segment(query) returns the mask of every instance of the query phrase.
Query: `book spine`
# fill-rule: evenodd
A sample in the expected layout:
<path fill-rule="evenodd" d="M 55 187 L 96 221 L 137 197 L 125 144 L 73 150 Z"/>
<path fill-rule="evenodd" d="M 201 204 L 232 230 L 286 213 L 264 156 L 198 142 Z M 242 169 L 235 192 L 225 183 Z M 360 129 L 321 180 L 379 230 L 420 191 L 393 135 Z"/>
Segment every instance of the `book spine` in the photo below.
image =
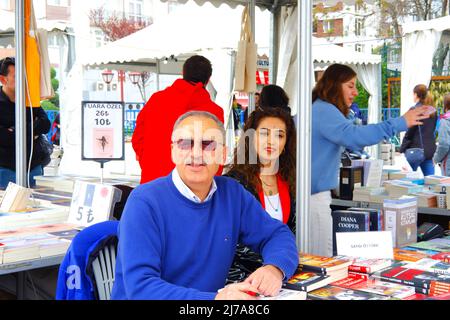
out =
<path fill-rule="evenodd" d="M 355 272 L 351 271 L 349 271 L 348 276 L 351 277 L 349 276 L 356 278 L 364 279 L 365 280 L 369 280 L 369 275 L 364 273 Z"/>
<path fill-rule="evenodd" d="M 420 281 L 421 282 L 419 282 L 412 280 L 407 280 L 389 277 L 378 275 L 373 275 L 383 281 L 391 282 L 396 283 L 412 286 L 416 287 L 423 288 L 427 289 L 429 287 L 428 283 Z"/>
<path fill-rule="evenodd" d="M 304 265 L 300 264 L 298 270 L 301 271 L 310 271 L 318 273 L 325 275 L 326 275 L 326 268 L 316 266 Z"/>
<path fill-rule="evenodd" d="M 391 231 L 392 239 L 393 246 L 396 247 L 396 217 L 397 213 L 396 211 L 386 210 L 385 213 L 385 230 L 387 231 Z"/>
<path fill-rule="evenodd" d="M 366 266 L 350 265 L 348 268 L 349 271 L 365 273 L 369 273 L 371 272 L 371 268 Z"/>

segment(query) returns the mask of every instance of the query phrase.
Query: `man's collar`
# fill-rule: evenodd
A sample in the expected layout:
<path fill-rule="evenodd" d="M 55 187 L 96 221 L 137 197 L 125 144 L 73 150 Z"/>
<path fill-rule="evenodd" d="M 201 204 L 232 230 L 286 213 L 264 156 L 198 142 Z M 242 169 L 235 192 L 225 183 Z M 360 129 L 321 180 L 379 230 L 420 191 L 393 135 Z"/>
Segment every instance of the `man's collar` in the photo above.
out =
<path fill-rule="evenodd" d="M 196 203 L 202 203 L 201 199 L 183 182 L 179 174 L 177 169 L 175 168 L 172 172 L 172 180 L 175 186 L 181 194 L 187 198 L 188 199 Z M 210 200 L 217 189 L 217 186 L 215 180 L 213 179 L 211 187 L 209 192 L 207 196 L 203 202 L 209 201 Z"/>

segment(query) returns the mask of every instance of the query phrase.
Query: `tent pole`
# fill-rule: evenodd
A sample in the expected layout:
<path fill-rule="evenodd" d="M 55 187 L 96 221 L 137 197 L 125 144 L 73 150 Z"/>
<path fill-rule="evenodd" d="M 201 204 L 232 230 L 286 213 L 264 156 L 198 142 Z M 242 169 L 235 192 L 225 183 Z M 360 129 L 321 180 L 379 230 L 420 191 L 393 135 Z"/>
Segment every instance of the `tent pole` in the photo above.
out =
<path fill-rule="evenodd" d="M 270 19 L 270 28 L 269 51 L 269 84 L 275 84 L 276 82 L 278 63 L 278 58 L 279 50 L 277 45 L 279 41 L 278 34 L 279 30 L 278 30 L 280 15 L 280 8 L 276 7 L 271 10 Z"/>
<path fill-rule="evenodd" d="M 22 186 L 27 186 L 26 180 L 26 117 L 25 98 L 25 86 L 24 75 L 26 71 L 25 68 L 25 52 L 24 29 L 24 4 L 25 4 L 24 0 L 15 0 L 15 36 L 16 50 L 15 73 L 16 84 L 15 99 L 15 133 L 16 179 L 16 183 Z"/>
<path fill-rule="evenodd" d="M 250 0 L 249 5 L 249 15 L 251 24 L 250 25 L 252 35 L 254 40 L 256 39 L 255 34 L 256 33 L 255 26 L 255 0 Z M 248 114 L 250 114 L 255 108 L 255 100 L 254 93 L 249 92 L 248 95 Z M 255 76 L 254 74 L 255 78 L 256 80 L 256 74 Z"/>
<path fill-rule="evenodd" d="M 160 60 L 158 59 L 156 59 L 156 65 L 157 63 L 156 68 L 156 91 L 159 91 L 160 89 Z"/>
<path fill-rule="evenodd" d="M 310 252 L 309 234 L 310 212 L 311 176 L 311 115 L 312 63 L 312 52 L 311 48 L 312 42 L 312 32 L 311 28 L 312 22 L 312 0 L 299 1 L 298 40 L 297 56 L 299 68 L 298 72 L 299 80 L 298 111 L 296 115 L 298 124 L 297 137 L 297 154 L 296 205 L 296 241 L 298 249 L 302 252 Z"/>

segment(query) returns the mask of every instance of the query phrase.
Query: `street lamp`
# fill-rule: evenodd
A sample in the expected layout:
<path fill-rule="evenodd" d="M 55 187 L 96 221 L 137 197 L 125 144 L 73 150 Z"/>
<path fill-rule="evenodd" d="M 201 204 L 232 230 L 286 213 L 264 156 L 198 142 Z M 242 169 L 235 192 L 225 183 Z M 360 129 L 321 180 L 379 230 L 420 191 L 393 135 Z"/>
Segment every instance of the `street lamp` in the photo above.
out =
<path fill-rule="evenodd" d="M 131 81 L 134 85 L 138 84 L 141 77 L 141 73 L 139 72 L 129 72 L 128 74 Z"/>
<path fill-rule="evenodd" d="M 102 72 L 102 77 L 104 82 L 108 84 L 110 84 L 112 80 L 114 75 L 112 71 L 108 70 L 106 70 Z"/>

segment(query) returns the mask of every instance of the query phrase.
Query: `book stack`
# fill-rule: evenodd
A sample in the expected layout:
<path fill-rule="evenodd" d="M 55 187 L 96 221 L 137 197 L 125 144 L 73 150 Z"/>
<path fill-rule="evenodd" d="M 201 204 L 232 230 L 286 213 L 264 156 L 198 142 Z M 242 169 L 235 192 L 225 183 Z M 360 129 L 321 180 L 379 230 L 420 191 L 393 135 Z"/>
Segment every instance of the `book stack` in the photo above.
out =
<path fill-rule="evenodd" d="M 352 273 L 352 275 L 360 275 L 361 273 L 366 274 L 371 274 L 375 272 L 388 267 L 392 265 L 392 260 L 388 259 L 372 259 L 360 258 L 356 258 L 350 266 L 348 267 L 349 273 Z"/>
<path fill-rule="evenodd" d="M 389 267 L 374 273 L 372 276 L 381 280 L 415 287 L 416 293 L 419 293 L 429 295 L 435 295 L 450 293 L 450 275 L 446 274 L 443 274 L 416 269 L 410 267 L 408 262 L 400 262 Z"/>
<path fill-rule="evenodd" d="M 348 277 L 348 266 L 352 264 L 352 259 L 347 257 L 342 256 L 326 257 L 304 253 L 300 253 L 299 258 L 299 269 L 302 271 L 310 271 L 324 275 L 330 276 L 330 282 L 336 281 Z"/>
<path fill-rule="evenodd" d="M 383 205 L 385 220 L 384 226 L 386 231 L 391 231 L 392 235 L 393 245 L 395 247 L 400 247 L 417 242 L 417 226 L 418 212 L 417 199 L 414 197 L 402 197 L 396 200 L 384 199 Z"/>
<path fill-rule="evenodd" d="M 388 173 L 389 179 L 387 180 L 399 180 L 408 177 L 408 172 L 396 170 Z"/>
<path fill-rule="evenodd" d="M 73 192 L 75 180 L 72 176 L 36 176 L 35 178 L 37 186 L 44 187 L 49 187 L 59 191 L 69 192 Z M 76 181 L 77 180 L 88 181 L 95 181 L 99 179 L 95 177 L 77 177 Z"/>
<path fill-rule="evenodd" d="M 392 199 L 386 191 L 380 194 L 371 195 L 370 198 L 370 202 L 379 204 L 383 204 L 384 200 L 387 199 Z"/>
<path fill-rule="evenodd" d="M 414 183 L 407 181 L 398 180 L 394 180 L 392 181 L 387 181 L 384 186 L 390 197 L 391 198 L 397 198 L 406 195 L 421 192 L 423 189 L 423 187 Z"/>
<path fill-rule="evenodd" d="M 11 182 L 9 182 L 7 187 L 1 199 L 0 208 L 0 212 L 13 212 L 23 210 L 26 208 L 31 192 L 31 189 L 26 188 Z"/>
<path fill-rule="evenodd" d="M 333 281 L 330 276 L 317 272 L 307 271 L 303 271 L 300 267 L 296 272 L 284 285 L 285 288 L 295 290 L 306 292 L 309 292 L 318 288 L 325 286 Z"/>
<path fill-rule="evenodd" d="M 379 195 L 385 193 L 385 188 L 381 187 L 358 187 L 353 190 L 353 201 L 371 202 L 371 200 L 372 196 Z"/>
<path fill-rule="evenodd" d="M 416 251 L 404 249 L 405 248 L 394 248 L 394 260 L 403 261 L 409 261 L 414 262 L 430 256 L 428 254 Z"/>
<path fill-rule="evenodd" d="M 419 249 L 432 251 L 436 254 L 440 252 L 450 252 L 450 239 L 441 238 L 437 238 L 435 239 L 431 239 L 431 240 L 414 243 L 407 245 L 410 247 Z"/>
<path fill-rule="evenodd" d="M 364 174 L 363 181 L 363 186 L 370 187 L 380 187 L 381 183 L 383 168 L 383 160 L 371 159 L 362 159 L 360 160 L 352 160 L 352 167 L 362 166 Z"/>
<path fill-rule="evenodd" d="M 358 291 L 366 292 L 383 296 L 390 298 L 403 299 L 411 296 L 416 294 L 415 287 L 394 283 L 382 281 L 377 279 L 373 279 L 365 280 L 360 278 L 349 276 L 348 278 L 335 282 L 331 283 L 331 285 L 353 290 Z"/>
<path fill-rule="evenodd" d="M 450 177 L 444 176 L 434 175 L 424 176 L 425 182 L 425 184 L 431 185 L 442 184 L 446 184 L 450 183 Z"/>
<path fill-rule="evenodd" d="M 382 143 L 380 145 L 380 150 L 381 160 L 383 160 L 383 164 L 386 165 L 394 165 L 395 163 L 395 146 L 394 144 Z"/>
<path fill-rule="evenodd" d="M 414 193 L 411 195 L 417 197 L 418 205 L 419 207 L 423 207 L 436 208 L 437 206 L 437 194 L 429 191 L 428 192 L 424 191 L 422 192 Z"/>
<path fill-rule="evenodd" d="M 43 169 L 43 175 L 46 176 L 57 176 L 59 173 L 59 167 L 63 153 L 63 149 L 60 146 L 54 145 L 52 154 L 50 156 L 51 159 L 49 164 L 45 167 Z"/>
<path fill-rule="evenodd" d="M 71 240 L 79 231 L 73 225 L 63 224 L 55 224 L 43 226 L 26 228 L 13 231 L 0 232 L 0 264 L 14 263 L 29 260 L 43 258 L 51 256 L 65 254 L 71 242 Z M 71 234 L 71 236 L 60 236 L 58 235 Z"/>
<path fill-rule="evenodd" d="M 50 206 L 28 207 L 22 211 L 10 212 L 0 212 L 0 230 L 12 230 L 21 228 L 25 227 L 34 226 L 57 223 L 62 223 L 67 221 L 69 213 L 68 207 L 61 206 L 55 205 Z"/>
<path fill-rule="evenodd" d="M 439 260 L 437 260 L 430 258 L 424 258 L 414 262 L 410 262 L 407 266 L 409 267 L 408 268 L 426 271 L 428 272 L 441 274 L 450 275 L 450 264 Z"/>
<path fill-rule="evenodd" d="M 363 291 L 350 289 L 331 285 L 326 286 L 308 293 L 308 298 L 315 300 L 390 300 L 390 297 Z"/>
<path fill-rule="evenodd" d="M 257 300 L 306 300 L 308 294 L 304 291 L 293 290 L 285 288 L 281 288 L 280 291 L 277 296 L 272 297 L 266 296 L 259 296 L 258 295 Z"/>

